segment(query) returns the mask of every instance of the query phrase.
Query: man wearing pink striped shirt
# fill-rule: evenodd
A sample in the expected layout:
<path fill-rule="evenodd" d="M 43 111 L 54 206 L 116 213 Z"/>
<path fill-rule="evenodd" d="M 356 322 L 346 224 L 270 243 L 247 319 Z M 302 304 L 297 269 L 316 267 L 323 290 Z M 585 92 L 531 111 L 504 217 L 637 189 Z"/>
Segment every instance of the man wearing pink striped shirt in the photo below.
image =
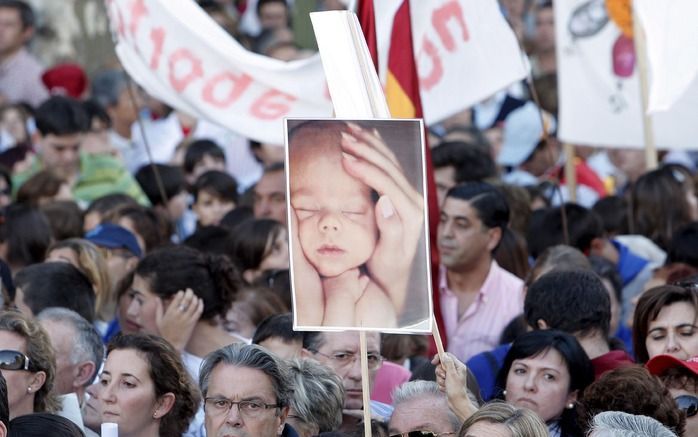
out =
<path fill-rule="evenodd" d="M 438 245 L 441 263 L 439 282 L 439 300 L 448 340 L 448 350 L 464 362 L 475 354 L 492 349 L 497 346 L 502 331 L 511 320 L 523 312 L 524 285 L 521 280 L 498 265 L 492 255 L 501 240 L 504 233 L 508 232 L 509 208 L 503 195 L 494 186 L 479 182 L 470 182 L 450 188 L 442 205 L 438 230 Z"/>

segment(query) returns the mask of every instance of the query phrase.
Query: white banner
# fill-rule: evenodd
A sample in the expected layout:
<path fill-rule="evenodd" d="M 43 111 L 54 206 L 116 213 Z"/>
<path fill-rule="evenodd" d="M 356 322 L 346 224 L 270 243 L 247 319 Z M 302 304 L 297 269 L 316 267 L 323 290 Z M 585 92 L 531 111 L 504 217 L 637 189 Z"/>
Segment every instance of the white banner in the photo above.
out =
<path fill-rule="evenodd" d="M 525 78 L 527 73 L 516 37 L 503 16 L 496 0 L 418 0 L 410 2 L 415 53 L 422 97 L 423 109 L 427 122 L 441 120 L 481 101 L 512 84 Z M 378 3 L 384 0 L 373 0 Z"/>
<path fill-rule="evenodd" d="M 649 112 L 670 110 L 673 106 L 690 88 L 698 86 L 698 23 L 698 0 L 634 0 L 633 5 L 637 10 L 637 14 L 646 34 L 649 67 L 652 75 L 649 97 Z"/>
<path fill-rule="evenodd" d="M 264 142 L 283 144 L 283 118 L 289 116 L 322 117 L 331 116 L 332 109 L 319 56 L 304 60 L 287 63 L 249 52 L 240 45 L 221 28 L 192 0 L 106 0 L 111 23 L 118 37 L 117 53 L 125 69 L 147 92 L 176 108 L 195 116 L 207 119 L 247 137 Z"/>
<path fill-rule="evenodd" d="M 319 56 L 287 63 L 249 52 L 224 31 L 192 0 L 105 0 L 112 26 L 117 37 L 117 55 L 130 76 L 149 93 L 178 109 L 209 120 L 247 137 L 263 142 L 283 144 L 283 117 L 315 118 L 332 116 L 332 109 Z M 412 12 L 414 47 L 422 91 L 422 100 L 426 123 L 433 123 L 475 104 L 523 77 L 525 72 L 513 33 L 504 20 L 495 0 L 440 0 L 411 2 Z M 377 19 L 380 44 L 388 42 L 392 19 L 379 15 Z M 377 15 L 385 3 L 376 0 Z M 385 45 L 382 60 L 386 61 L 387 49 Z"/>
<path fill-rule="evenodd" d="M 566 142 L 585 145 L 643 148 L 644 144 L 642 110 L 639 77 L 631 29 L 621 15 L 608 13 L 605 0 L 555 0 L 555 16 L 558 69 L 559 119 L 559 137 Z M 660 148 L 682 149 L 695 148 L 695 140 L 698 136 L 698 83 L 694 82 L 669 111 L 655 113 L 652 117 L 656 145 Z"/>

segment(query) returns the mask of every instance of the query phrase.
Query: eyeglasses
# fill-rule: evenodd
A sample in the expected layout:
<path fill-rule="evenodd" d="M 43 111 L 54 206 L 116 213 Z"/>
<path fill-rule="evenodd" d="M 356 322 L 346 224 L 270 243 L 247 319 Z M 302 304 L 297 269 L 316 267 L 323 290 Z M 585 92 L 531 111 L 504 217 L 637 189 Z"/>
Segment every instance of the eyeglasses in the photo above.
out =
<path fill-rule="evenodd" d="M 690 395 L 682 395 L 675 398 L 675 402 L 677 403 L 678 407 L 686 413 L 686 417 L 691 417 L 695 416 L 698 412 L 698 397 Z"/>
<path fill-rule="evenodd" d="M 437 433 L 430 431 L 413 431 L 397 434 L 393 434 L 389 437 L 438 437 L 451 435 L 455 435 L 457 433 L 453 432 Z"/>
<path fill-rule="evenodd" d="M 12 350 L 0 350 L 0 370 L 29 370 L 30 366 L 30 360 L 27 356 L 22 353 L 18 351 Z"/>
<path fill-rule="evenodd" d="M 325 357 L 335 362 L 339 368 L 345 368 L 351 366 L 359 357 L 357 353 L 342 351 L 344 352 L 336 352 L 331 355 L 324 354 L 316 350 L 310 350 L 311 352 Z M 372 353 L 367 353 L 368 370 L 377 370 L 381 365 L 384 358 L 378 354 Z"/>
<path fill-rule="evenodd" d="M 227 415 L 235 404 L 237 405 L 238 411 L 241 415 L 250 418 L 256 418 L 260 416 L 268 409 L 273 409 L 280 408 L 282 405 L 274 404 L 267 404 L 260 401 L 246 400 L 236 402 L 226 398 L 204 398 L 206 412 L 213 416 Z"/>

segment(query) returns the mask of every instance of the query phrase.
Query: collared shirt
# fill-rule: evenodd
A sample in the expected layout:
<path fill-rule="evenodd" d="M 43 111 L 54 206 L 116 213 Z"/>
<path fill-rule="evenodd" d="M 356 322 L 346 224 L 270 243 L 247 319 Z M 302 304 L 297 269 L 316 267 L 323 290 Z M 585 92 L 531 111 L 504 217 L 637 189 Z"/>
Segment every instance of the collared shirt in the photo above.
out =
<path fill-rule="evenodd" d="M 493 260 L 488 274 L 475 299 L 459 318 L 458 313 L 458 296 L 449 288 L 447 278 L 445 265 L 440 267 L 439 293 L 441 309 L 448 340 L 448 351 L 452 353 L 463 362 L 481 352 L 493 349 L 497 346 L 503 330 L 511 320 L 523 312 L 524 285 L 522 280 L 502 268 Z"/>
<path fill-rule="evenodd" d="M 22 102 L 26 102 L 36 107 L 50 96 L 41 79 L 44 68 L 40 64 L 24 47 L 20 51 L 11 58 L 0 64 L 0 94 L 6 98 L 10 103 Z"/>

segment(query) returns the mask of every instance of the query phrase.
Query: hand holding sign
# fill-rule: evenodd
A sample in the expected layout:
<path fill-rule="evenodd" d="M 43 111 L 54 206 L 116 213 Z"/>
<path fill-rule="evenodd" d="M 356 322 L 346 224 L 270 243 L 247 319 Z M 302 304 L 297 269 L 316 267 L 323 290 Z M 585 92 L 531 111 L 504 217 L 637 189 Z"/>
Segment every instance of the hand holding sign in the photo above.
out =
<path fill-rule="evenodd" d="M 352 133 L 343 135 L 341 144 L 344 154 L 343 165 L 347 172 L 375 190 L 380 196 L 375 209 L 375 214 L 379 235 L 379 239 L 372 257 L 366 265 L 373 279 L 389 296 L 398 314 L 403 310 L 412 264 L 423 228 L 424 215 L 423 198 L 407 179 L 395 155 L 385 144 L 376 130 L 371 132 L 351 123 L 347 123 Z"/>

